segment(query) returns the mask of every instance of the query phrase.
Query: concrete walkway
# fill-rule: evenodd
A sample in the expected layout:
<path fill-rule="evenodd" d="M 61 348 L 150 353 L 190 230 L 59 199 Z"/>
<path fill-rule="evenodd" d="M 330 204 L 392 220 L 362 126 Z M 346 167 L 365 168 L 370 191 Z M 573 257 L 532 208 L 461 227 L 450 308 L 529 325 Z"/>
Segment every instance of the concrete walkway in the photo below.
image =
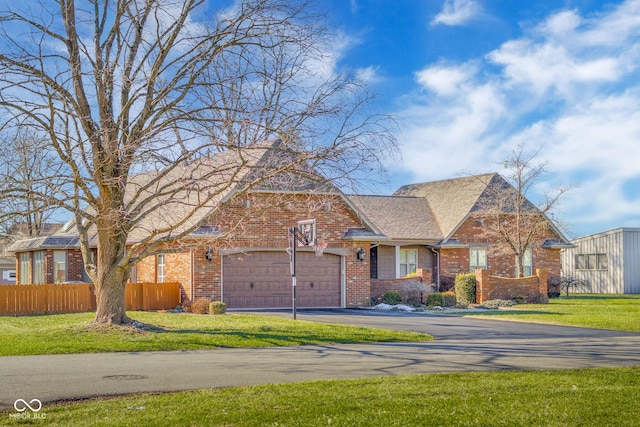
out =
<path fill-rule="evenodd" d="M 11 409 L 16 399 L 38 399 L 44 403 L 61 400 L 152 391 L 166 391 L 274 383 L 294 382 L 318 379 L 348 378 L 425 373 L 519 369 L 544 369 L 631 366 L 640 365 L 640 334 L 500 321 L 470 319 L 438 315 L 415 315 L 347 311 L 331 311 L 299 312 L 298 319 L 372 326 L 426 332 L 436 336 L 436 341 L 425 343 L 367 344 L 156 352 L 0 357 L 0 410 Z M 290 316 L 287 312 L 268 315 Z"/>

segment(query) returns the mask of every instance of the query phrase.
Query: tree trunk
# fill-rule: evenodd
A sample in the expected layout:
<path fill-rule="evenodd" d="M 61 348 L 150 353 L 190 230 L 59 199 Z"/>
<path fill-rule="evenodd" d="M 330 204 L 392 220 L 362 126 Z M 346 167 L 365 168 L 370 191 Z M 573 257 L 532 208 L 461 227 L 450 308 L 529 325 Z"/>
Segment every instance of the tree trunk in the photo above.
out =
<path fill-rule="evenodd" d="M 94 285 L 96 294 L 97 309 L 94 323 L 105 324 L 128 324 L 133 321 L 127 315 L 125 309 L 125 287 L 129 276 L 128 271 L 119 265 L 124 255 L 126 245 L 126 234 L 118 233 L 116 228 L 106 220 L 102 227 L 98 227 L 97 272 Z"/>
<path fill-rule="evenodd" d="M 95 284 L 97 308 L 94 323 L 101 324 L 128 324 L 133 321 L 127 315 L 125 309 L 125 294 L 126 278 L 119 274 L 116 267 L 98 274 L 98 282 Z"/>

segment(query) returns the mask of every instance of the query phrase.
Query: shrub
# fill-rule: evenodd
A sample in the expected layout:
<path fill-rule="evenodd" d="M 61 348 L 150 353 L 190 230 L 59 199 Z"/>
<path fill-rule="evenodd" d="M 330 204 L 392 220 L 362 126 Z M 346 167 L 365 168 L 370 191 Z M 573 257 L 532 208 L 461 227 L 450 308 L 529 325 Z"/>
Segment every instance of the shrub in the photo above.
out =
<path fill-rule="evenodd" d="M 442 295 L 444 299 L 444 307 L 455 307 L 457 301 L 455 293 L 451 291 L 446 291 L 448 292 L 443 292 Z"/>
<path fill-rule="evenodd" d="M 210 300 L 206 298 L 201 298 L 197 299 L 191 303 L 191 312 L 195 314 L 208 314 L 209 304 L 210 304 Z"/>
<path fill-rule="evenodd" d="M 476 279 L 474 273 L 461 273 L 456 276 L 455 281 L 455 294 L 457 301 L 461 304 L 470 304 L 475 303 L 476 285 Z"/>
<path fill-rule="evenodd" d="M 403 281 L 400 285 L 399 294 L 400 292 L 401 300 L 408 305 L 421 306 L 422 300 L 423 295 L 427 294 L 432 288 L 432 285 L 424 283 L 420 280 L 417 279 L 413 280 L 409 280 Z"/>
<path fill-rule="evenodd" d="M 192 302 L 188 299 L 184 299 L 181 304 L 184 311 L 184 312 L 189 313 L 191 313 L 192 312 L 191 307 Z"/>
<path fill-rule="evenodd" d="M 399 292 L 394 290 L 389 290 L 391 291 L 386 291 L 383 296 L 382 301 L 383 303 L 391 305 L 395 305 L 399 304 L 402 300 Z"/>
<path fill-rule="evenodd" d="M 226 304 L 220 301 L 214 301 L 209 303 L 209 309 L 208 307 L 209 314 L 217 315 L 226 313 Z"/>
<path fill-rule="evenodd" d="M 530 296 L 530 301 L 529 299 L 528 303 L 535 304 L 546 304 L 549 302 L 548 299 L 548 295 L 546 295 L 539 293 L 535 293 L 535 294 Z"/>
<path fill-rule="evenodd" d="M 434 293 L 430 293 L 427 297 L 427 306 L 433 307 L 434 306 L 441 306 L 441 307 L 445 305 L 445 298 L 442 293 L 436 292 L 432 292 Z"/>
<path fill-rule="evenodd" d="M 406 304 L 413 307 L 418 307 L 422 306 L 422 302 L 419 296 L 411 296 L 407 298 L 405 298 L 405 304 Z"/>
<path fill-rule="evenodd" d="M 488 309 L 496 309 L 502 307 L 510 307 L 512 306 L 512 302 L 513 301 L 509 300 L 493 299 L 495 300 L 489 300 L 484 302 L 481 306 L 482 307 Z"/>
<path fill-rule="evenodd" d="M 521 295 L 517 295 L 517 296 L 512 297 L 512 302 L 516 304 L 524 304 L 526 303 L 526 299 L 525 297 Z"/>

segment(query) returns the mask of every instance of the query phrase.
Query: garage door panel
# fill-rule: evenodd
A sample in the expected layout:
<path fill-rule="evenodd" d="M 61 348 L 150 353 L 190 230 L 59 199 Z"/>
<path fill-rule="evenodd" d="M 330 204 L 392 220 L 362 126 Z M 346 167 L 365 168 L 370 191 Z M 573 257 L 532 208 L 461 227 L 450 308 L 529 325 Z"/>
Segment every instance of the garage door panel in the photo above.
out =
<path fill-rule="evenodd" d="M 287 308 L 292 306 L 292 292 L 291 275 L 288 255 L 284 252 L 252 252 L 254 253 L 231 255 L 223 257 L 223 300 L 229 308 Z M 299 252 L 297 260 L 297 306 L 301 308 L 308 307 L 339 307 L 341 302 L 340 285 L 340 256 L 326 254 L 320 258 L 309 252 Z"/>

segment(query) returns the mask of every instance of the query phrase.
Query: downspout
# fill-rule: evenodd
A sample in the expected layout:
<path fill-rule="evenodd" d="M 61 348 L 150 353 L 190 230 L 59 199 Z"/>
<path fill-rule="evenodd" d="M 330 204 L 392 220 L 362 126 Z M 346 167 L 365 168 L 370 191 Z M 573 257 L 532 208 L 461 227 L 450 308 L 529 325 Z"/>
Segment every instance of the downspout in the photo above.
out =
<path fill-rule="evenodd" d="M 194 299 L 194 269 L 195 268 L 194 263 L 194 255 L 193 248 L 191 248 L 190 251 L 190 262 L 191 266 L 190 271 L 190 299 L 193 303 Z"/>
<path fill-rule="evenodd" d="M 436 254 L 436 289 L 439 293 L 440 289 L 440 253 L 435 248 L 431 247 L 431 251 L 435 254 Z"/>

